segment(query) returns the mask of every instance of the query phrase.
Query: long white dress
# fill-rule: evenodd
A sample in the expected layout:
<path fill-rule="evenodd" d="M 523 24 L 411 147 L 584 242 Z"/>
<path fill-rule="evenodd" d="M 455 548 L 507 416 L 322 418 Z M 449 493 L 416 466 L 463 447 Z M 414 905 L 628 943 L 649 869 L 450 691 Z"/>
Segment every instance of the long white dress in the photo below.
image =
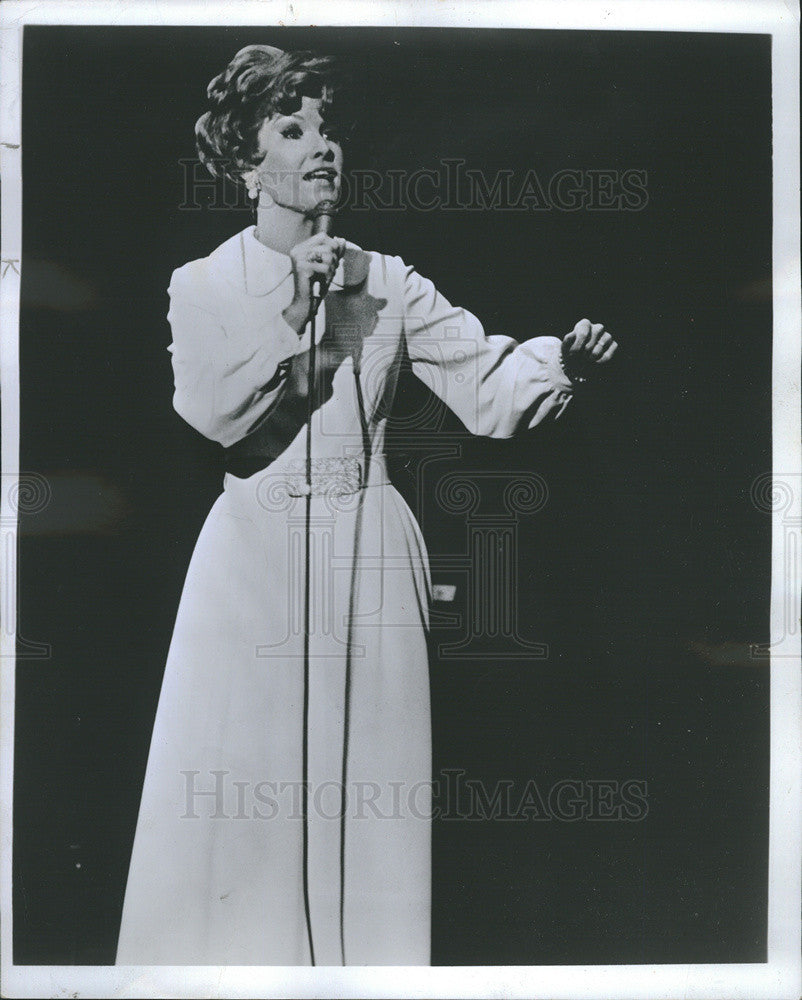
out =
<path fill-rule="evenodd" d="M 245 476 L 229 473 L 200 534 L 183 588 L 155 722 L 122 915 L 116 964 L 305 965 L 311 963 L 303 891 L 302 765 L 304 741 L 308 753 L 307 872 L 312 938 L 316 965 L 426 965 L 430 963 L 431 839 L 431 732 L 426 638 L 430 582 L 426 546 L 410 509 L 388 479 L 383 454 L 385 428 L 404 348 L 417 375 L 477 434 L 504 438 L 562 413 L 573 392 L 559 362 L 560 339 L 544 335 L 519 344 L 506 336 L 487 336 L 473 314 L 449 304 L 431 283 L 400 259 L 348 246 L 318 316 L 318 398 L 311 427 L 317 489 L 311 499 L 308 730 L 304 728 L 304 570 L 306 501 L 297 487 L 304 468 L 308 332 L 301 339 L 280 315 L 293 298 L 290 258 L 261 245 L 250 226 L 206 257 L 177 269 L 169 287 L 176 411 L 198 431 L 236 453 L 237 448 L 270 454 L 269 466 Z"/>

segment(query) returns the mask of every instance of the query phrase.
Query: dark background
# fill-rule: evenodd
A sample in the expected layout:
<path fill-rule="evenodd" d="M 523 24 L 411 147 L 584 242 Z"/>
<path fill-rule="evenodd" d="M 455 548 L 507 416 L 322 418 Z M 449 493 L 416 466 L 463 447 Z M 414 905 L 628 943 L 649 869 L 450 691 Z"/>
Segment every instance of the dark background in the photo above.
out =
<path fill-rule="evenodd" d="M 361 129 L 347 154 L 352 167 L 410 170 L 456 156 L 490 176 L 502 168 L 547 179 L 558 168 L 647 170 L 648 204 L 640 211 L 345 211 L 338 230 L 360 245 L 401 256 L 482 320 L 488 333 L 564 335 L 583 316 L 603 321 L 622 343 L 613 372 L 554 424 L 509 442 L 467 439 L 453 415 L 435 407 L 425 436 L 395 435 L 393 479 L 422 519 L 436 583 L 457 582 L 457 600 L 437 611 L 466 613 L 466 581 L 443 561 L 466 550 L 466 514 L 444 512 L 431 496 L 439 476 L 454 471 L 499 473 L 484 486 L 480 516 L 504 515 L 500 484 L 509 471 L 534 471 L 548 483 L 548 503 L 517 521 L 519 633 L 549 647 L 548 659 L 536 659 L 500 635 L 479 660 L 448 658 L 438 648 L 466 633 L 440 623 L 433 632 L 432 678 L 435 773 L 454 768 L 486 783 L 535 780 L 544 795 L 558 779 L 646 781 L 649 814 L 639 822 L 440 820 L 434 826 L 433 955 L 434 964 L 758 962 L 766 959 L 769 729 L 767 663 L 749 656 L 749 644 L 768 640 L 770 518 L 750 500 L 753 480 L 771 469 L 771 191 L 770 40 L 768 36 L 483 30 L 25 27 L 23 75 L 23 271 L 21 328 L 21 470 L 46 476 L 53 497 L 42 511 L 21 518 L 14 848 L 14 961 L 21 964 L 113 962 L 127 868 L 159 687 L 184 574 L 199 528 L 222 484 L 218 452 L 172 412 L 166 290 L 172 269 L 206 253 L 250 222 L 246 209 L 183 211 L 182 159 L 194 157 L 192 125 L 204 107 L 205 85 L 243 44 L 262 42 L 341 55 L 362 89 Z M 419 382 L 406 377 L 398 401 L 405 420 L 427 402 Z M 457 442 L 460 457 L 420 466 L 440 445 Z"/>

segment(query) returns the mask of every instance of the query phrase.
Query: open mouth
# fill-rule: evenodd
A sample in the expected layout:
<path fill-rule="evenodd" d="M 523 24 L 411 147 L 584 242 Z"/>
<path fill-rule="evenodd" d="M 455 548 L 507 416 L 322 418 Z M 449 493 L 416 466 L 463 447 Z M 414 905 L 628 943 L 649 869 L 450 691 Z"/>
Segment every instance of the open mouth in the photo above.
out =
<path fill-rule="evenodd" d="M 334 184 L 337 178 L 337 171 L 332 168 L 319 168 L 305 174 L 303 179 L 310 180 L 322 180 Z"/>

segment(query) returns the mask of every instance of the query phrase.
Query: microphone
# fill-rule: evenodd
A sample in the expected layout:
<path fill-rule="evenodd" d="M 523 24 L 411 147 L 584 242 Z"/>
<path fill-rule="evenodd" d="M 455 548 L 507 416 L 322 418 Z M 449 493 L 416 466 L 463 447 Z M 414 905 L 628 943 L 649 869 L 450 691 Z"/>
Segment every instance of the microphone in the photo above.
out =
<path fill-rule="evenodd" d="M 331 235 L 333 229 L 334 215 L 336 211 L 336 203 L 328 198 L 319 203 L 311 213 L 312 223 L 312 236 L 321 233 Z M 325 295 L 326 285 L 320 276 L 315 276 L 312 280 L 312 298 L 321 299 Z"/>

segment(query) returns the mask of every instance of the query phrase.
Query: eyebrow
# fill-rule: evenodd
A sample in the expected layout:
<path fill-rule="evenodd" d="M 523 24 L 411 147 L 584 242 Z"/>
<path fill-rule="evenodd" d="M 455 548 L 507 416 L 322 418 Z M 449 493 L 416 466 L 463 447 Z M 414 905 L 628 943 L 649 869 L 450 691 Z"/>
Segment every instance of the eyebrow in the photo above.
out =
<path fill-rule="evenodd" d="M 302 113 L 296 112 L 290 115 L 279 115 L 279 120 L 287 121 L 288 120 L 295 120 L 307 125 L 307 121 Z M 323 116 L 321 116 L 321 125 L 328 125 L 330 126 L 334 124 L 334 120 Z"/>
<path fill-rule="evenodd" d="M 288 121 L 296 121 L 304 124 L 306 123 L 303 115 L 297 112 L 290 115 L 279 115 L 275 121 L 277 126 Z"/>

